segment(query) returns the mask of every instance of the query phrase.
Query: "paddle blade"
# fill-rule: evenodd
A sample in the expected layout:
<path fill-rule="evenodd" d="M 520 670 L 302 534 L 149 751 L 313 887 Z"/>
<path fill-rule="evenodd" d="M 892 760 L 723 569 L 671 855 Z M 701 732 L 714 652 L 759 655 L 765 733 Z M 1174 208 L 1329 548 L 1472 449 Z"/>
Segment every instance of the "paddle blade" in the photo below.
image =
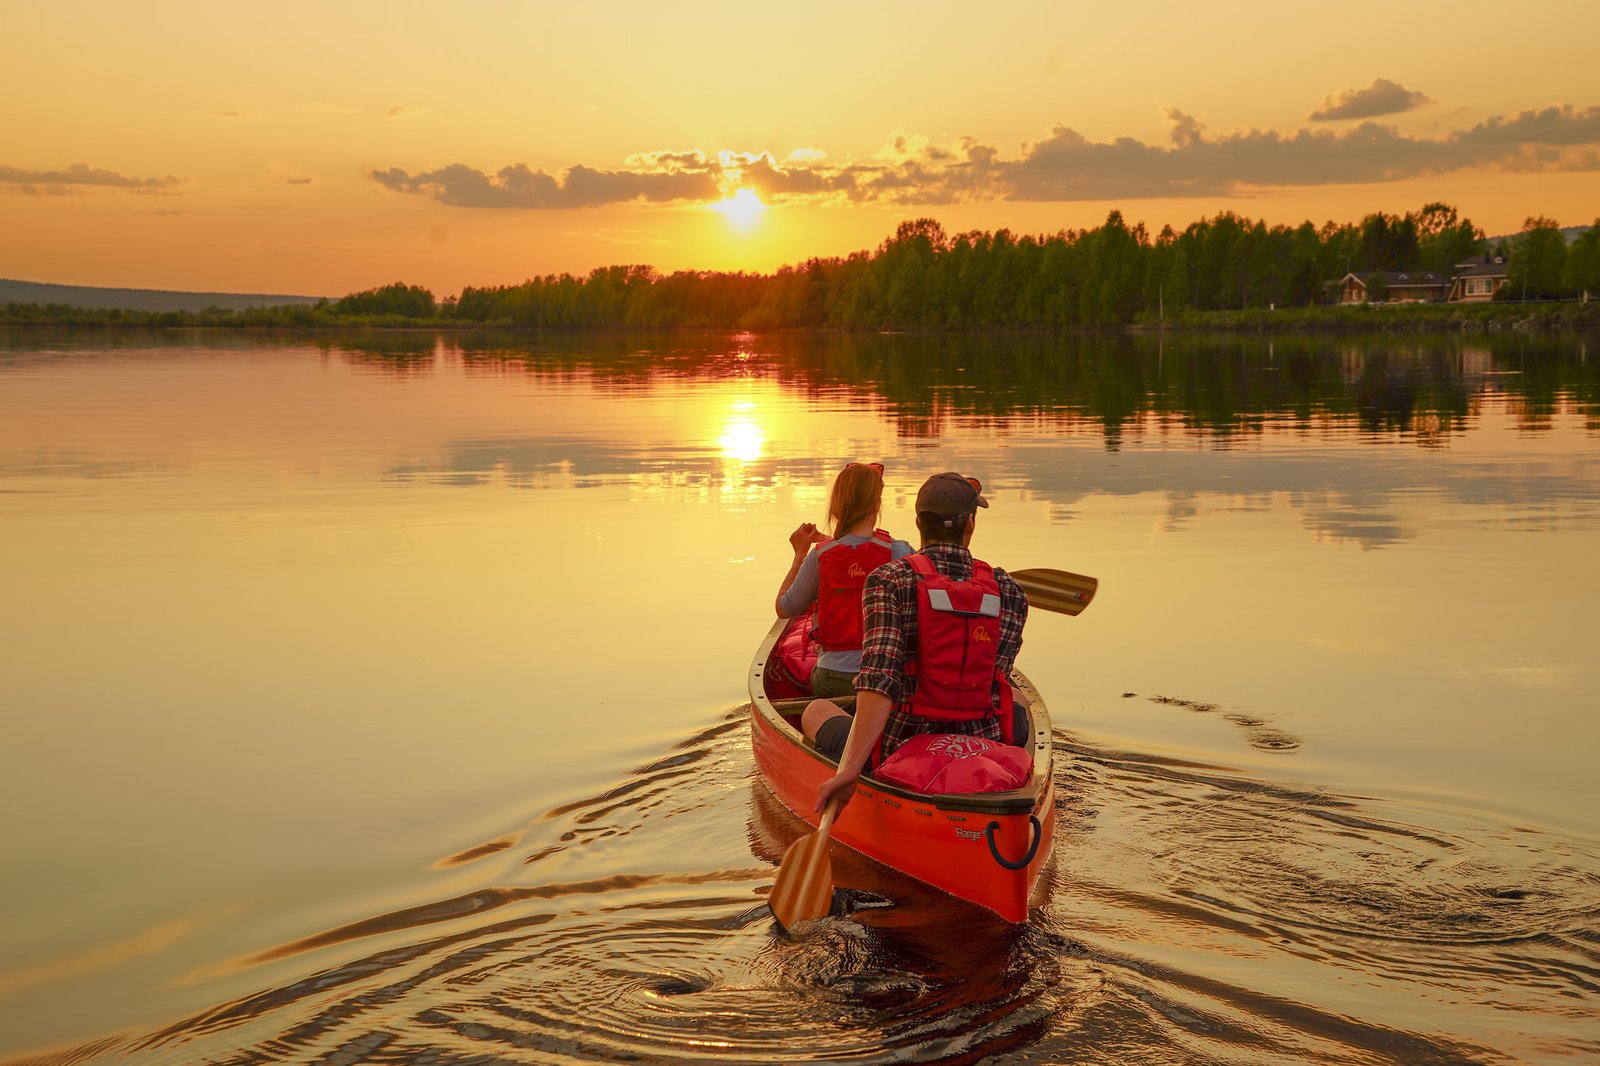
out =
<path fill-rule="evenodd" d="M 1075 616 L 1086 608 L 1093 599 L 1098 587 L 1098 579 L 1064 571 L 1044 568 L 1007 571 L 1024 591 L 1031 607 Z"/>
<path fill-rule="evenodd" d="M 831 864 L 829 853 L 829 832 L 837 807 L 831 803 L 824 813 L 817 831 L 800 838 L 790 845 L 781 863 L 769 900 L 769 905 L 780 929 L 786 932 L 800 922 L 822 917 L 830 912 L 833 890 Z"/>

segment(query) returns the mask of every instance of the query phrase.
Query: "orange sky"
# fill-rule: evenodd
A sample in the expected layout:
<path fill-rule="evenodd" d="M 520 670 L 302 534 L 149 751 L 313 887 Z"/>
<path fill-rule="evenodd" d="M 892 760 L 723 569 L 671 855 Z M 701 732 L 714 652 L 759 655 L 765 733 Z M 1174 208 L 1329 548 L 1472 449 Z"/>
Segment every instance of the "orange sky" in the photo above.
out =
<path fill-rule="evenodd" d="M 758 269 L 874 247 L 905 217 L 935 216 L 951 231 L 1004 228 L 1033 233 L 1097 225 L 1113 207 L 1157 230 L 1226 209 L 1284 224 L 1405 211 L 1443 198 L 1492 234 L 1514 231 L 1530 213 L 1578 226 L 1600 216 L 1600 86 L 1592 73 L 1600 4 L 1557 0 L 1514 15 L 1501 1 L 1387 8 L 1380 17 L 1342 18 L 1327 5 L 1137 3 L 1122 11 L 1054 2 L 1008 4 L 997 12 L 951 3 L 772 5 L 717 3 L 564 6 L 524 3 L 165 3 L 58 2 L 9 9 L 2 85 L 15 105 L 0 112 L 0 277 L 71 284 L 333 295 L 399 280 L 427 285 L 437 294 L 625 261 L 681 269 Z M 744 188 L 768 206 L 747 215 L 709 209 Z"/>

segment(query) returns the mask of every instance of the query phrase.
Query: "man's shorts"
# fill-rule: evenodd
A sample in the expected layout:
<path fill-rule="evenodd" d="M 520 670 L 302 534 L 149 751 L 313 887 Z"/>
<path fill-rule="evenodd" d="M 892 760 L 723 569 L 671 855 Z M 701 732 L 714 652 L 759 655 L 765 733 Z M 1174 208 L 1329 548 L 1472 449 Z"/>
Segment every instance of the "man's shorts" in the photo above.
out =
<path fill-rule="evenodd" d="M 818 730 L 814 742 L 816 749 L 821 753 L 836 760 L 840 758 L 844 751 L 853 719 L 849 712 L 827 719 Z M 1030 739 L 1028 731 L 1030 725 L 1029 716 L 1019 703 L 1014 709 L 1013 726 L 1013 743 L 1018 746 L 1027 747 Z"/>
<path fill-rule="evenodd" d="M 814 741 L 817 751 L 836 760 L 843 754 L 853 718 L 849 713 L 828 718 L 818 730 Z"/>

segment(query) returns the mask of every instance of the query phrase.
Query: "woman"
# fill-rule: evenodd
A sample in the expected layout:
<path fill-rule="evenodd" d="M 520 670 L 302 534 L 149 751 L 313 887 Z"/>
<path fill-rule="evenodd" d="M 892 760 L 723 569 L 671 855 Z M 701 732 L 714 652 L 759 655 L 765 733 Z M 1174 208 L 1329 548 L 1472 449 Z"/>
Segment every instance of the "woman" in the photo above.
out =
<path fill-rule="evenodd" d="M 854 694 L 853 679 L 859 669 L 861 653 L 861 596 L 867 575 L 883 563 L 912 554 L 912 546 L 876 528 L 882 507 L 883 464 L 852 462 L 835 479 L 828 506 L 832 537 L 824 537 L 813 523 L 803 523 L 788 537 L 795 556 L 776 598 L 775 609 L 779 618 L 792 618 L 816 609 L 812 636 L 822 650 L 809 680 L 813 693 L 820 697 L 847 697 Z"/>

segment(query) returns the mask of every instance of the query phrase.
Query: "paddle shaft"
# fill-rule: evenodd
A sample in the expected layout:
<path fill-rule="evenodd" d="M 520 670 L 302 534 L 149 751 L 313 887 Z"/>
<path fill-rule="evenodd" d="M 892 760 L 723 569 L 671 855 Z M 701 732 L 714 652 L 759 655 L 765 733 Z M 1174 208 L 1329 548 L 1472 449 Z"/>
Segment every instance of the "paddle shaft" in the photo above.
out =
<path fill-rule="evenodd" d="M 819 822 L 816 832 L 821 846 L 825 847 L 831 831 L 831 827 L 841 805 L 837 798 L 833 798 L 828 803 Z"/>

